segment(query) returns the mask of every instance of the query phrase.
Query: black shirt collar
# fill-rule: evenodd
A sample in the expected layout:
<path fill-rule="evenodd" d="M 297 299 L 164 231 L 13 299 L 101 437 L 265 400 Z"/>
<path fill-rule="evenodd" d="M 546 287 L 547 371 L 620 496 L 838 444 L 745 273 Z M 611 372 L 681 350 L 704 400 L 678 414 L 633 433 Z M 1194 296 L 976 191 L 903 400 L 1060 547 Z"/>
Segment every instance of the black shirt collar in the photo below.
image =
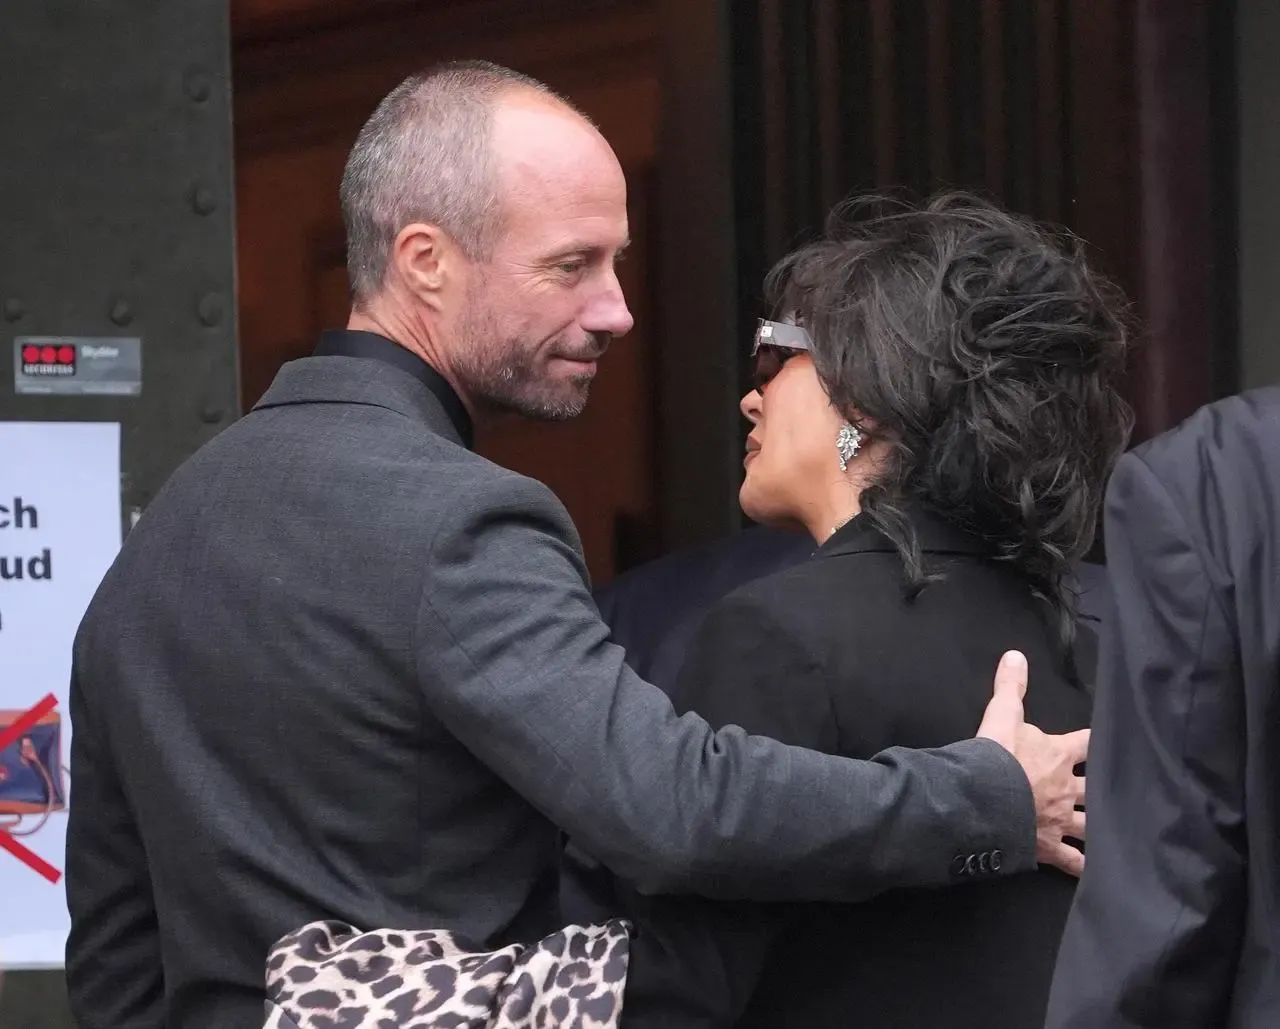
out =
<path fill-rule="evenodd" d="M 913 528 L 922 552 L 939 554 L 970 554 L 980 556 L 995 556 L 996 548 L 989 542 L 916 503 L 904 504 L 904 510 Z M 838 529 L 816 551 L 817 556 L 866 552 L 895 552 L 895 546 L 875 525 L 864 511 Z"/>
<path fill-rule="evenodd" d="M 377 360 L 397 368 L 415 377 L 427 387 L 441 404 L 468 450 L 474 446 L 474 428 L 471 418 L 457 393 L 442 375 L 416 354 L 385 336 L 373 332 L 345 329 L 325 330 L 314 352 L 315 356 L 341 356 Z"/>

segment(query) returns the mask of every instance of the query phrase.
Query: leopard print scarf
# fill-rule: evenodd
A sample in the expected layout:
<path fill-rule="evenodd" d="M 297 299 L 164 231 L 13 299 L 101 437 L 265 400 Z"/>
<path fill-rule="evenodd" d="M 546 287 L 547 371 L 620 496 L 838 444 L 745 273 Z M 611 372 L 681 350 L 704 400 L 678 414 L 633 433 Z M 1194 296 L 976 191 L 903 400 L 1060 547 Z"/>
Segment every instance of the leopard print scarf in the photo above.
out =
<path fill-rule="evenodd" d="M 620 919 L 597 926 L 570 926 L 531 945 L 514 945 L 495 951 L 482 951 L 452 932 L 381 930 L 363 933 L 344 923 L 329 921 L 311 923 L 283 938 L 273 947 L 268 961 L 265 1029 L 547 1029 L 562 1026 L 578 1029 L 618 1029 L 628 966 L 630 925 Z"/>

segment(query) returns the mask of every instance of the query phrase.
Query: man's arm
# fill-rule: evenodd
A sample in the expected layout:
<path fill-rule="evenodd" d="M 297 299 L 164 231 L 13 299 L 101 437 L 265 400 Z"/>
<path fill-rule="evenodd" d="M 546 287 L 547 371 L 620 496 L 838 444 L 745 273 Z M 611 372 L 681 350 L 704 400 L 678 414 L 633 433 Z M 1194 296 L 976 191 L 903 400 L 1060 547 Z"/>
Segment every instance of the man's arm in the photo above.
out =
<path fill-rule="evenodd" d="M 1036 807 L 1027 777 L 1007 750 L 981 739 L 933 751 L 892 750 L 860 763 L 784 746 L 730 726 L 716 734 L 694 713 L 678 719 L 664 694 L 629 671 L 591 601 L 572 523 L 546 487 L 513 476 L 452 502 L 436 529 L 419 619 L 420 680 L 433 710 L 457 737 L 539 810 L 619 875 L 653 892 L 692 892 L 757 899 L 857 900 L 893 887 L 949 884 L 956 854 L 1001 850 L 1001 875 L 1035 868 Z"/>
<path fill-rule="evenodd" d="M 72 924 L 66 948 L 66 981 L 71 1010 L 79 1029 L 163 1029 L 165 1018 L 161 952 L 146 856 L 131 813 L 118 782 L 113 762 L 90 726 L 84 699 L 73 669 L 69 703 L 72 731 L 70 760 L 72 787 L 67 826 L 66 893 Z"/>
<path fill-rule="evenodd" d="M 1171 496 L 1141 457 L 1129 454 L 1119 463 L 1110 486 L 1106 512 L 1108 563 L 1114 596 L 1111 624 L 1104 628 L 1090 754 L 1088 870 L 1081 883 L 1065 933 L 1049 1007 L 1049 1029 L 1115 1029 L 1158 1026 L 1162 1029 L 1204 1029 L 1225 1025 L 1243 918 L 1245 883 L 1243 800 L 1243 697 L 1228 618 L 1213 584 L 1212 562 L 1182 517 L 1183 503 Z"/>
<path fill-rule="evenodd" d="M 785 905 L 738 903 L 679 896 L 642 896 L 596 867 L 570 847 L 564 859 L 566 889 L 562 890 L 563 915 L 568 922 L 594 922 L 611 915 L 622 915 L 635 925 L 625 999 L 626 1020 L 629 1025 L 667 1029 L 713 1029 L 735 1025 L 754 992 L 770 945 L 791 910 Z M 751 597 L 738 595 L 722 600 L 710 610 L 693 637 L 671 695 L 676 711 L 696 711 L 714 727 L 732 725 L 791 744 L 829 753 L 837 752 L 839 741 L 826 674 L 812 654 L 766 608 Z M 575 905 L 565 899 L 586 896 L 594 902 Z"/>

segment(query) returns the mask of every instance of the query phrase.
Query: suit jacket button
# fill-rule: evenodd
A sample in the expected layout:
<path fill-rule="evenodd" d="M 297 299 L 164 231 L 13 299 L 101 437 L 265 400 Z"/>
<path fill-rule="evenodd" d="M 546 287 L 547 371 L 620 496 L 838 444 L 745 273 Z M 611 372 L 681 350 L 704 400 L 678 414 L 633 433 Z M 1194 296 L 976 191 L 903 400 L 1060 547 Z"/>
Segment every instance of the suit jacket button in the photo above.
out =
<path fill-rule="evenodd" d="M 1003 860 L 1003 854 L 1001 850 L 997 849 L 991 852 L 990 857 L 990 867 L 993 872 L 998 872 L 1002 866 Z"/>
<path fill-rule="evenodd" d="M 955 876 L 962 876 L 965 872 L 965 856 L 961 854 L 957 854 L 951 863 L 951 873 Z"/>

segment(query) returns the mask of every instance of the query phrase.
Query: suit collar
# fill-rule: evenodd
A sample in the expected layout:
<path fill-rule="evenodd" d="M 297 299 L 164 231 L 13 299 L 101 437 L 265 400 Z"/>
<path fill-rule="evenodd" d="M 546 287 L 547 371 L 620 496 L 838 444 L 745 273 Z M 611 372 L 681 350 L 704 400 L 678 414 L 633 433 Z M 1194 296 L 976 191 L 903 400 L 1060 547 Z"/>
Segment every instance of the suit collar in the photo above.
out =
<path fill-rule="evenodd" d="M 994 554 L 994 547 L 982 538 L 959 527 L 914 503 L 907 508 L 908 520 L 916 532 L 922 551 L 926 553 L 989 556 Z M 866 513 L 861 513 L 836 531 L 815 553 L 818 557 L 871 552 L 896 552 L 896 547 L 870 520 Z"/>
<path fill-rule="evenodd" d="M 439 402 L 468 448 L 473 445 L 474 435 L 473 422 L 460 397 L 447 380 L 423 358 L 390 338 L 374 332 L 348 329 L 337 329 L 324 331 L 314 352 L 315 356 L 342 356 L 382 362 L 406 372 L 421 381 Z"/>
<path fill-rule="evenodd" d="M 404 369 L 382 361 L 342 355 L 324 355 L 300 358 L 286 363 L 261 399 L 254 406 L 254 410 L 306 404 L 348 404 L 374 406 L 395 412 L 427 426 L 438 435 L 464 447 L 470 444 L 435 394 L 416 376 Z"/>

